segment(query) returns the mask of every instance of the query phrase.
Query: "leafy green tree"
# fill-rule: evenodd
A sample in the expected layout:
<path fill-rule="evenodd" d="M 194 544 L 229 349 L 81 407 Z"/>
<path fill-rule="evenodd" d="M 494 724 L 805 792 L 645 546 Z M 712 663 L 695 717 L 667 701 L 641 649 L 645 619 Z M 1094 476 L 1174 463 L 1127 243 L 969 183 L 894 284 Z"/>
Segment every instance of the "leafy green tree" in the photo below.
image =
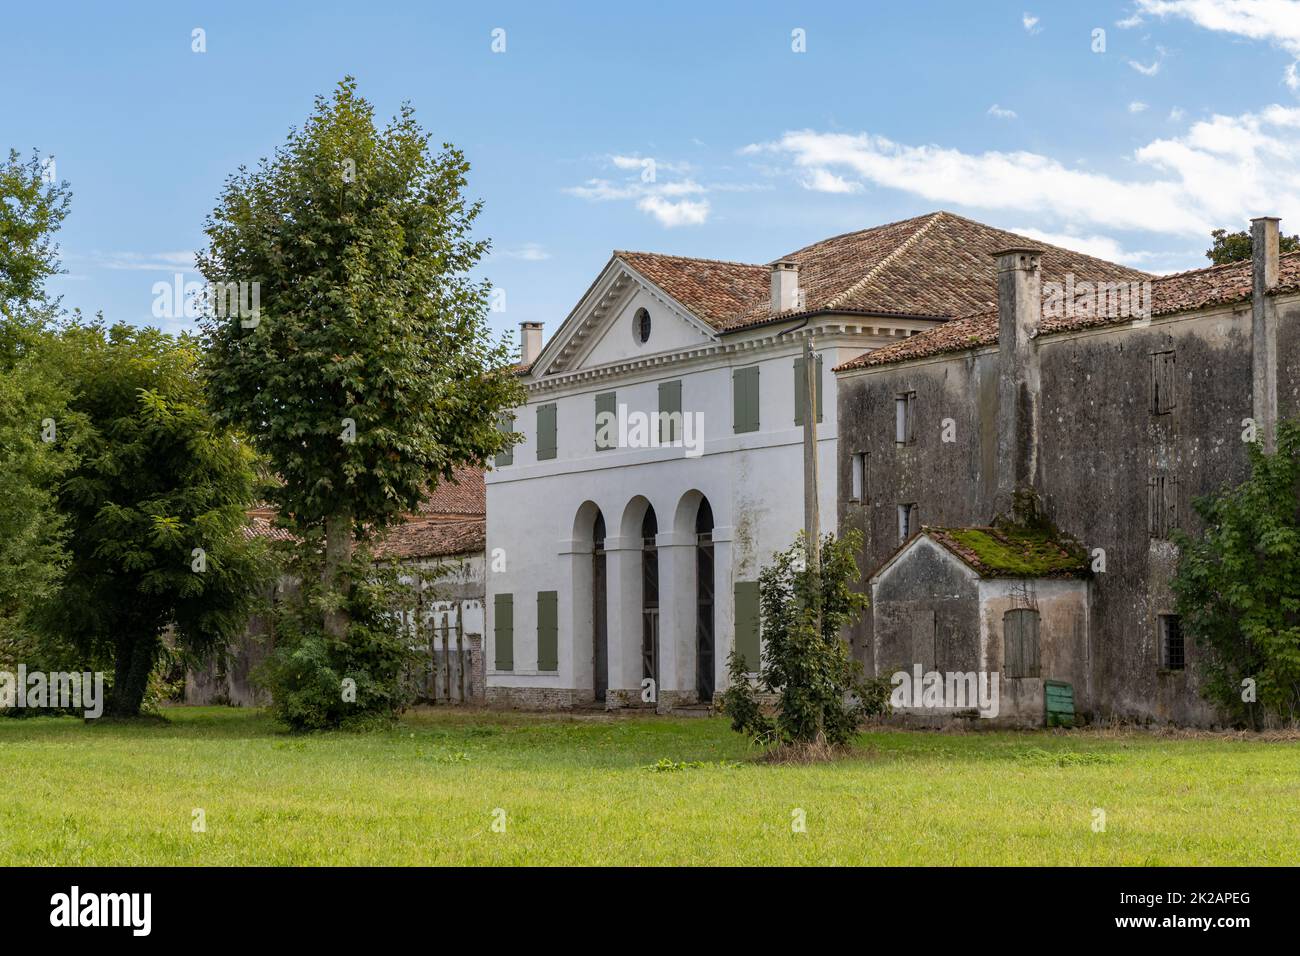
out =
<path fill-rule="evenodd" d="M 246 536 L 246 510 L 256 497 L 255 453 L 231 431 L 218 426 L 206 409 L 197 370 L 198 345 L 191 337 L 174 338 L 156 329 L 72 322 L 51 347 L 70 387 L 68 424 L 77 445 L 77 462 L 58 484 L 58 507 L 66 522 L 69 562 L 57 589 L 34 616 L 39 627 L 54 640 L 67 639 L 90 658 L 112 658 L 114 671 L 108 712 L 121 717 L 137 715 L 150 675 L 163 650 L 163 631 L 172 626 L 178 645 L 197 654 L 208 654 L 242 630 L 271 571 L 262 543 Z"/>
<path fill-rule="evenodd" d="M 1206 253 L 1207 257 L 1216 265 L 1250 260 L 1252 256 L 1252 240 L 1249 232 L 1241 231 L 1230 233 L 1223 229 L 1216 229 L 1211 232 L 1212 246 Z M 1282 235 L 1279 242 L 1280 252 L 1287 253 L 1300 250 L 1300 235 L 1288 236 Z"/>
<path fill-rule="evenodd" d="M 493 341 L 487 328 L 488 286 L 469 277 L 488 247 L 469 233 L 481 206 L 464 199 L 468 162 L 450 144 L 434 155 L 408 104 L 381 130 L 350 76 L 327 99 L 318 96 L 313 114 L 270 159 L 230 177 L 205 229 L 210 243 L 198 263 L 209 283 L 259 283 L 260 314 L 204 318 L 205 370 L 211 408 L 220 421 L 247 431 L 280 479 L 270 493 L 283 521 L 309 539 L 324 539 L 322 626 L 333 641 L 346 637 L 352 578 L 347 572 L 355 538 L 381 530 L 415 509 L 424 494 L 461 464 L 480 464 L 519 439 L 498 430 L 498 415 L 523 401 L 507 341 Z"/>
<path fill-rule="evenodd" d="M 0 169 L 0 641 L 10 648 L 22 616 L 56 584 L 64 562 L 62 521 L 56 507 L 53 490 L 56 480 L 69 468 L 74 457 L 66 428 L 66 391 L 57 369 L 42 361 L 41 343 L 48 340 L 47 326 L 58 305 L 47 298 L 45 280 L 61 271 L 54 236 L 66 214 L 70 197 L 67 184 L 54 181 L 48 172 L 53 168 L 36 152 L 24 163 L 12 149 Z M 14 652 L 0 645 L 0 659 L 11 660 Z"/>
<path fill-rule="evenodd" d="M 45 281 L 61 271 L 58 247 L 54 237 L 68 212 L 71 196 L 68 184 L 54 179 L 53 157 L 42 157 L 37 151 L 24 163 L 17 150 L 10 149 L 6 162 L 0 165 L 0 312 L 5 319 L 16 320 L 35 304 L 45 302 Z"/>
<path fill-rule="evenodd" d="M 860 534 L 853 530 L 840 539 L 827 534 L 822 543 L 820 575 L 807 568 L 803 535 L 760 571 L 759 583 L 764 650 L 757 691 L 777 695 L 775 716 L 766 715 L 734 649 L 728 660 L 730 685 L 723 695 L 723 709 L 731 716 L 733 729 L 763 744 L 815 746 L 846 745 L 866 717 L 888 710 L 888 684 L 862 678 L 861 665 L 853 661 L 841 634 L 867 607 L 867 598 L 851 586 L 861 578 L 854 555 L 860 548 Z"/>
<path fill-rule="evenodd" d="M 1251 475 L 1243 484 L 1200 499 L 1194 504 L 1206 527 L 1196 540 L 1181 532 L 1174 537 L 1181 554 L 1173 588 L 1184 633 L 1196 640 L 1203 695 L 1240 723 L 1256 728 L 1269 720 L 1294 721 L 1300 718 L 1300 431 L 1300 423 L 1285 420 L 1278 425 L 1277 451 L 1269 455 L 1258 442 L 1248 445 Z"/>

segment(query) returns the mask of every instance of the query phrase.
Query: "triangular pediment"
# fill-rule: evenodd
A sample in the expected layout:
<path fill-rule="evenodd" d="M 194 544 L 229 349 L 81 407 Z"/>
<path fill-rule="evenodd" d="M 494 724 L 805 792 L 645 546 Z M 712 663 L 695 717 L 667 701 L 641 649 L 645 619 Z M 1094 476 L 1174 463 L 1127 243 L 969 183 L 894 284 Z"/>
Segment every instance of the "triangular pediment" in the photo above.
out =
<path fill-rule="evenodd" d="M 530 371 L 533 378 L 613 365 L 700 347 L 718 339 L 718 332 L 684 305 L 618 256 L 614 256 L 546 345 Z M 642 311 L 648 318 L 648 324 L 640 319 Z"/>

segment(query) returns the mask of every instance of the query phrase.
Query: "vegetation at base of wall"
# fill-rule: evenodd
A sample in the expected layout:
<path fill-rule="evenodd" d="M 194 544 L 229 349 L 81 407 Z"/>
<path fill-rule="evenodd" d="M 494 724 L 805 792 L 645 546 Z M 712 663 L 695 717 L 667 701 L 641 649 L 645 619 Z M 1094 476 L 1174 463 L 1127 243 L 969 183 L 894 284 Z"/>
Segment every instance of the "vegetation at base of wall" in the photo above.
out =
<path fill-rule="evenodd" d="M 733 729 L 759 745 L 837 747 L 846 744 L 867 717 L 888 711 L 888 694 L 881 695 L 877 682 L 864 682 L 861 665 L 852 659 L 841 631 L 855 622 L 867 605 L 867 597 L 851 588 L 860 578 L 855 557 L 861 542 L 860 534 L 852 530 L 842 538 L 826 534 L 821 545 L 820 575 L 808 567 L 803 535 L 789 548 L 775 554 L 771 563 L 761 570 L 759 581 L 763 652 L 757 687 L 750 682 L 745 665 L 733 649 L 728 659 L 729 686 L 722 696 L 722 709 L 731 719 Z M 766 713 L 757 696 L 760 691 L 777 696 L 774 714 Z"/>
<path fill-rule="evenodd" d="M 274 647 L 253 676 L 272 695 L 271 714 L 295 732 L 338 728 L 361 729 L 391 722 L 410 701 L 410 682 L 405 679 L 408 670 L 422 662 L 399 615 L 390 610 L 409 603 L 409 588 L 398 581 L 398 570 L 373 566 L 366 548 L 357 549 L 346 572 L 354 583 L 346 596 L 321 581 L 320 568 L 323 558 L 319 541 L 301 550 L 308 557 L 289 564 L 288 574 L 302 584 L 274 606 L 271 618 Z M 322 624 L 326 609 L 342 606 L 347 612 L 350 627 L 343 637 L 329 633 Z"/>
<path fill-rule="evenodd" d="M 1300 721 L 1300 421 L 1282 421 L 1277 428 L 1276 452 L 1268 454 L 1258 442 L 1247 445 L 1251 475 L 1242 484 L 1204 497 L 1194 503 L 1206 529 L 1195 540 L 1180 530 L 1174 538 L 1181 555 L 1172 585 L 1185 639 L 1195 639 L 1202 694 L 1239 724 L 1257 728 L 1267 723 Z"/>

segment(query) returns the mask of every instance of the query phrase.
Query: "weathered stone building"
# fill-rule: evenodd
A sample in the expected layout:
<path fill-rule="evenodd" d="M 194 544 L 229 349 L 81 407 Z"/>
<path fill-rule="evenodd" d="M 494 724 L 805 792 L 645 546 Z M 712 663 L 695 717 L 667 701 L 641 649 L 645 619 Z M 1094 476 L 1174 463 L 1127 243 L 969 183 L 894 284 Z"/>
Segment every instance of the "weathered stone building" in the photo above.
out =
<path fill-rule="evenodd" d="M 1053 278 L 1046 255 L 1026 244 L 1002 250 L 982 268 L 997 276 L 997 304 L 841 364 L 837 370 L 839 524 L 865 535 L 861 565 L 870 575 L 925 525 L 946 528 L 987 525 L 998 515 L 1012 515 L 1017 501 L 1034 500 L 1042 516 L 1081 543 L 1089 557 L 1087 630 L 1076 659 L 1053 665 L 1072 675 L 1078 709 L 1096 715 L 1202 724 L 1216 720 L 1197 688 L 1195 645 L 1182 637 L 1169 585 L 1177 560 L 1172 529 L 1199 530 L 1193 499 L 1247 477 L 1246 440 L 1274 441 L 1277 419 L 1300 414 L 1300 254 L 1278 255 L 1278 220 L 1265 217 L 1253 223 L 1254 260 L 1153 279 L 1142 293 L 1150 307 L 1114 309 L 1115 291 Z M 889 636 L 891 624 L 871 609 L 852 635 L 854 653 L 872 670 L 887 673 L 909 663 Z M 934 601 L 933 627 L 960 630 L 952 664 L 972 659 L 989 668 L 1000 661 L 962 617 L 970 609 Z"/>

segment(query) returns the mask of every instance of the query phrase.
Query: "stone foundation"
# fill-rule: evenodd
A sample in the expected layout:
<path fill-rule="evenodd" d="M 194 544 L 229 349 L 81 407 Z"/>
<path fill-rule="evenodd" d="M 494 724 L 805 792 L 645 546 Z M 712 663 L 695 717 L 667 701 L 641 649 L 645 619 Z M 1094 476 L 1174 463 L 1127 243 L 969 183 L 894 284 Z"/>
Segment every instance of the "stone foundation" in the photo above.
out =
<path fill-rule="evenodd" d="M 511 709 L 545 711 L 568 710 L 578 705 L 592 702 L 592 692 L 574 689 L 545 687 L 512 687 L 490 686 L 485 689 L 487 706 Z"/>

